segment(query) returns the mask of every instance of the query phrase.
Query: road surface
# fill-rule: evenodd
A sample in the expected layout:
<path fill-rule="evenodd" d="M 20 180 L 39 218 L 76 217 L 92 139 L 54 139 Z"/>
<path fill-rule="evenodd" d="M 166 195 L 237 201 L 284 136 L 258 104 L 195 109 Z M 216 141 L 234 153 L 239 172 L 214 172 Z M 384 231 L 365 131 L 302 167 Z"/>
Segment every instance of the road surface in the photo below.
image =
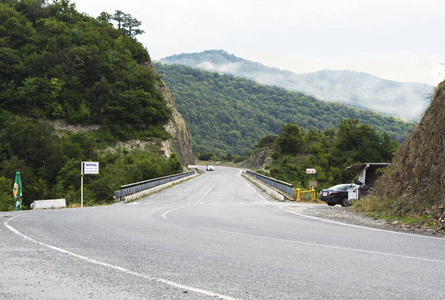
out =
<path fill-rule="evenodd" d="M 278 299 L 444 299 L 445 257 L 445 239 L 383 231 L 329 222 L 295 213 L 296 202 L 278 202 L 259 190 L 241 176 L 241 170 L 216 166 L 215 170 L 132 203 L 118 203 L 111 206 L 39 211 L 0 212 L 0 299 Z"/>

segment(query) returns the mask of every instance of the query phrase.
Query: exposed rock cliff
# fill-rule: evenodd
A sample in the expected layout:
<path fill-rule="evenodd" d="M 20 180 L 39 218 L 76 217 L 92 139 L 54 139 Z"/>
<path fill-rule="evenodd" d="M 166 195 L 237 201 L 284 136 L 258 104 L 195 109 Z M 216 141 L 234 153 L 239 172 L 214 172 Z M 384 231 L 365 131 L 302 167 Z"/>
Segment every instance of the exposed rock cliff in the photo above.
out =
<path fill-rule="evenodd" d="M 272 153 L 272 149 L 270 146 L 264 148 L 256 149 L 242 165 L 242 167 L 256 169 L 261 169 L 265 167 L 266 165 L 270 164 L 272 159 L 271 160 L 270 154 Z"/>
<path fill-rule="evenodd" d="M 163 86 L 156 85 L 157 90 L 163 94 L 169 106 L 172 110 L 171 118 L 168 122 L 164 127 L 167 132 L 171 134 L 173 138 L 162 142 L 163 149 L 162 149 L 167 157 L 174 152 L 178 155 L 181 161 L 184 166 L 195 164 L 195 159 L 192 148 L 191 138 L 191 134 L 189 129 L 182 115 L 178 112 L 176 108 L 174 99 L 170 92 L 167 88 L 164 82 Z M 149 66 L 153 69 L 153 72 L 157 73 L 150 61 Z"/>
<path fill-rule="evenodd" d="M 376 183 L 375 189 L 377 193 L 384 197 L 383 199 L 391 201 L 390 209 L 395 215 L 403 216 L 408 213 L 421 214 L 422 212 L 429 211 L 434 207 L 439 208 L 445 205 L 445 95 L 445 81 L 441 83 L 436 91 L 434 99 L 425 113 L 423 118 L 416 129 L 410 134 L 394 157 L 391 165 L 385 173 Z"/>

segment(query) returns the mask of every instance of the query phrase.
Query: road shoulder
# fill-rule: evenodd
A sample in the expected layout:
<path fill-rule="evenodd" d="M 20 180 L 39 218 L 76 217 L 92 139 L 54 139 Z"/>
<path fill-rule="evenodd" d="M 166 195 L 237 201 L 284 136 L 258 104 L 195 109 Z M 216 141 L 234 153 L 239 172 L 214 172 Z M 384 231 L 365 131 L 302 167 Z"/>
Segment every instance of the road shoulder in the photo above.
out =
<path fill-rule="evenodd" d="M 419 228 L 416 226 L 405 225 L 397 223 L 393 224 L 389 221 L 382 219 L 369 217 L 355 211 L 351 208 L 345 208 L 338 205 L 333 207 L 321 204 L 297 203 L 288 201 L 286 206 L 285 204 L 285 209 L 296 212 L 303 215 L 325 219 L 343 223 L 385 230 L 432 236 L 439 237 L 445 237 L 445 232 L 441 231 L 438 232 L 432 229 L 424 228 L 423 227 Z"/>

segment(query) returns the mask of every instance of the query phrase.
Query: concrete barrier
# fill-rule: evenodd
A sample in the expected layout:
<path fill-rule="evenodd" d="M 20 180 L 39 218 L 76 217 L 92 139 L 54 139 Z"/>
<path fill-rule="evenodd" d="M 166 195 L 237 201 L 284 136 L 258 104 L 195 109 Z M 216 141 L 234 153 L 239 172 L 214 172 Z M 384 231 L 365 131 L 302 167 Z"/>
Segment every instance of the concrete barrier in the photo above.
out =
<path fill-rule="evenodd" d="M 49 209 L 62 208 L 66 208 L 66 200 L 64 199 L 51 199 L 47 200 L 37 200 L 33 201 L 32 205 L 32 209 L 36 210 L 41 209 Z"/>
<path fill-rule="evenodd" d="M 264 190 L 267 194 L 280 201 L 285 201 L 285 197 L 277 191 L 263 183 L 251 176 L 243 172 L 242 175 L 243 176 L 245 177 L 260 188 L 260 189 Z"/>

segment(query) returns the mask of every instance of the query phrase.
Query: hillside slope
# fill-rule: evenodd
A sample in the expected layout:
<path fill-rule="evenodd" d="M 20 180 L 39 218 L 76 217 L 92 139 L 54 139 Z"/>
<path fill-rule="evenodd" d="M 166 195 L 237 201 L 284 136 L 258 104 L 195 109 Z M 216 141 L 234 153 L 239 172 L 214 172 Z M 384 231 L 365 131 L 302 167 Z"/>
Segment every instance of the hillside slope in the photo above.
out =
<path fill-rule="evenodd" d="M 182 118 L 175 110 L 174 101 L 152 66 L 148 52 L 134 37 L 113 27 L 109 22 L 92 18 L 76 11 L 75 5 L 67 1 L 56 1 L 50 4 L 45 1 L 24 1 L 12 0 L 0 2 L 0 108 L 19 115 L 34 119 L 64 120 L 71 124 L 94 125 L 102 131 L 102 136 L 122 140 L 138 138 L 147 139 L 159 138 L 164 140 L 172 137 L 177 141 L 189 141 L 181 146 L 176 142 L 170 144 L 169 152 L 178 152 L 185 164 L 193 162 L 190 137 Z M 175 130 L 171 124 L 179 125 L 185 129 Z"/>
<path fill-rule="evenodd" d="M 260 83 L 282 87 L 292 91 L 297 91 L 314 96 L 322 100 L 343 103 L 352 107 L 372 110 L 387 115 L 395 116 L 410 121 L 418 120 L 429 105 L 428 95 L 433 92 L 433 87 L 425 84 L 396 82 L 379 78 L 365 73 L 350 71 L 339 71 L 325 70 L 313 73 L 299 74 L 265 66 L 259 63 L 240 58 L 221 50 L 211 50 L 198 53 L 173 55 L 159 60 L 167 64 L 181 64 L 195 68 L 243 77 Z"/>
<path fill-rule="evenodd" d="M 417 128 L 410 134 L 400 149 L 395 155 L 392 161 L 392 164 L 379 181 L 376 182 L 376 190 L 379 195 L 383 197 L 383 201 L 389 201 L 388 207 L 391 212 L 398 216 L 404 216 L 412 214 L 419 215 L 430 212 L 434 206 L 443 208 L 445 204 L 444 196 L 445 190 L 445 175 L 444 171 L 445 165 L 445 82 L 441 82 L 436 92 L 433 100 Z"/>
<path fill-rule="evenodd" d="M 78 12 L 70 1 L 29 1 L 9 0 L 0 2 L 0 210 L 13 210 L 15 201 L 11 191 L 16 172 L 20 170 L 23 184 L 23 206 L 27 209 L 32 201 L 39 199 L 54 199 L 65 198 L 68 205 L 80 204 L 79 164 L 83 161 L 99 161 L 101 175 L 89 177 L 84 186 L 85 205 L 90 205 L 113 202 L 113 194 L 121 185 L 182 172 L 183 165 L 194 164 L 190 133 L 182 116 L 177 112 L 173 98 L 154 69 L 147 51 L 135 38 L 113 27 L 110 23 L 92 18 Z"/>
<path fill-rule="evenodd" d="M 354 109 L 342 104 L 322 101 L 300 93 L 288 91 L 278 87 L 262 85 L 250 80 L 192 68 L 181 65 L 169 65 L 155 62 L 154 66 L 163 79 L 174 96 L 179 111 L 186 119 L 192 133 L 194 150 L 198 152 L 210 151 L 215 153 L 219 156 L 224 155 L 228 152 L 241 155 L 252 148 L 260 139 L 269 134 L 278 134 L 284 124 L 289 123 L 297 124 L 307 130 L 311 129 L 323 131 L 337 127 L 343 119 L 348 118 L 359 119 L 361 123 L 371 125 L 380 132 L 385 132 L 398 141 L 403 141 L 411 130 L 413 124 L 406 122 L 394 117 L 386 117 L 371 111 Z"/>

